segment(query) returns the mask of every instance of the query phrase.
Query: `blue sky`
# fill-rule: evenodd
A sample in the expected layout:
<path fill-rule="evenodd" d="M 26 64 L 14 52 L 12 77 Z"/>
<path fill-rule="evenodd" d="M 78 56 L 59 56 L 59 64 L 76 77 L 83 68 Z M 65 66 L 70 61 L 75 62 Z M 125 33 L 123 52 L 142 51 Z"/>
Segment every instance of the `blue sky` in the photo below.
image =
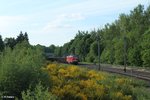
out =
<path fill-rule="evenodd" d="M 48 46 L 52 44 L 60 46 L 74 38 L 74 37 L 78 31 L 79 30 L 86 31 L 86 30 L 90 31 L 93 29 L 101 28 L 107 23 L 111 23 L 118 19 L 119 15 L 119 14 L 123 13 L 128 14 L 134 8 L 139 4 L 145 5 L 145 9 L 149 4 L 150 6 L 150 1 L 148 0 L 0 0 L 0 34 L 3 38 L 8 37 L 15 37 L 21 32 L 19 31 L 27 32 L 29 36 L 30 43 L 34 45 L 39 44 Z"/>

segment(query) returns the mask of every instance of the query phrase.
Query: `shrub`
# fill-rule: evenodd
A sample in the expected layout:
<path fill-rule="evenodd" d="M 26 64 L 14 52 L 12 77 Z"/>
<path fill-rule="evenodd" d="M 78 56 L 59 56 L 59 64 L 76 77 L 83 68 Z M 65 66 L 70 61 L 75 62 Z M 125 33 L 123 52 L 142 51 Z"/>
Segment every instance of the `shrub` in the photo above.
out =
<path fill-rule="evenodd" d="M 47 89 L 42 86 L 40 82 L 39 85 L 38 83 L 33 91 L 30 87 L 26 92 L 24 90 L 22 93 L 22 99 L 25 100 L 55 100 L 58 98 L 56 96 L 51 94 L 48 90 L 48 87 Z"/>
<path fill-rule="evenodd" d="M 12 95 L 20 98 L 21 96 L 21 91 L 28 89 L 30 84 L 34 89 L 36 83 L 37 84 L 40 80 L 42 85 L 43 84 L 47 86 L 50 86 L 50 80 L 48 74 L 48 73 L 42 71 L 41 67 L 43 66 L 44 62 L 44 58 L 42 49 L 38 47 L 34 47 L 25 42 L 21 43 L 16 45 L 13 50 L 9 48 L 6 48 L 4 52 L 1 56 L 0 65 L 0 91 L 1 93 L 2 91 L 3 95 Z"/>
<path fill-rule="evenodd" d="M 50 77 L 51 75 L 53 85 L 52 86 L 51 90 L 50 90 L 52 94 L 54 94 L 60 98 L 62 100 L 106 100 L 135 100 L 138 98 L 147 100 L 147 98 L 150 98 L 148 92 L 141 95 L 140 93 L 138 88 L 141 88 L 143 92 L 145 90 L 147 90 L 143 87 L 146 86 L 146 82 L 136 81 L 132 79 L 120 76 L 110 74 L 102 72 L 98 72 L 94 70 L 90 70 L 71 65 L 67 66 L 67 65 L 56 64 L 52 63 L 54 64 L 50 64 L 44 69 L 47 70 L 48 70 Z M 139 85 L 142 83 L 144 85 Z"/>

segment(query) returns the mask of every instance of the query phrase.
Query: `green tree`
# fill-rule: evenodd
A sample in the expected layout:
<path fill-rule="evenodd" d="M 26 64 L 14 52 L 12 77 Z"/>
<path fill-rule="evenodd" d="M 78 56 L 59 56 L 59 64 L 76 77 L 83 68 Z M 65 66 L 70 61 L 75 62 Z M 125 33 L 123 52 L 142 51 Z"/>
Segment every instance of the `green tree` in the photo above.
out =
<path fill-rule="evenodd" d="M 65 56 L 69 55 L 69 43 L 65 43 L 62 48 L 62 55 Z"/>
<path fill-rule="evenodd" d="M 141 45 L 142 47 L 141 53 L 143 64 L 143 66 L 148 67 L 150 67 L 150 28 L 148 31 L 143 34 L 142 39 Z"/>
<path fill-rule="evenodd" d="M 6 47 L 10 47 L 12 50 L 14 48 L 16 44 L 16 40 L 13 38 L 5 38 L 4 43 Z"/>
<path fill-rule="evenodd" d="M 123 57 L 124 52 L 123 47 L 123 41 L 120 37 L 120 39 L 116 39 L 112 40 L 114 41 L 114 55 L 115 53 L 114 57 L 115 61 L 114 62 L 115 64 L 119 64 L 123 65 L 124 63 L 123 64 L 124 60 L 123 59 L 124 55 Z"/>
<path fill-rule="evenodd" d="M 56 45 L 50 45 L 49 48 L 51 53 L 54 53 L 56 47 L 54 46 Z"/>
<path fill-rule="evenodd" d="M 28 41 L 29 43 L 29 40 L 27 32 L 25 32 L 24 36 L 24 40 Z"/>
<path fill-rule="evenodd" d="M 28 35 L 26 31 L 24 35 L 22 32 L 22 30 L 19 35 L 18 37 L 17 35 L 16 42 L 19 43 L 25 41 L 29 42 Z"/>
<path fill-rule="evenodd" d="M 98 48 L 97 50 L 98 46 L 97 48 L 97 42 L 96 41 L 92 43 L 90 47 L 90 51 L 87 56 L 87 58 L 86 58 L 88 62 L 96 62 L 97 58 L 97 52 Z"/>
<path fill-rule="evenodd" d="M 2 52 L 4 48 L 4 43 L 2 39 L 2 36 L 0 34 L 0 52 Z"/>
<path fill-rule="evenodd" d="M 63 56 L 62 55 L 62 47 L 57 46 L 54 51 L 54 54 L 59 57 Z"/>

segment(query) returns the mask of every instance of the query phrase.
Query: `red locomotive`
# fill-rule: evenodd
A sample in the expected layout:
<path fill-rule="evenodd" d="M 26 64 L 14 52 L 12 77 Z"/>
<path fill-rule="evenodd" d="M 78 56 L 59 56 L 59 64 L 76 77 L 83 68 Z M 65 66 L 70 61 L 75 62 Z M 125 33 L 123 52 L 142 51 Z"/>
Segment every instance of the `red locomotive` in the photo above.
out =
<path fill-rule="evenodd" d="M 79 59 L 78 58 L 78 57 L 74 55 L 70 55 L 66 57 L 66 62 L 72 64 L 78 64 Z"/>

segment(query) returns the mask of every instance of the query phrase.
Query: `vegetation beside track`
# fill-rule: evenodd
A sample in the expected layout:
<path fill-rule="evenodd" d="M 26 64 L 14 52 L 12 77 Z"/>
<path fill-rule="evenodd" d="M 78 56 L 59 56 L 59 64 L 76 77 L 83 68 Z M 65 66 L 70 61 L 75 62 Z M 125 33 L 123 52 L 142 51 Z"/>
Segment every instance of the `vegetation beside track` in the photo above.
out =
<path fill-rule="evenodd" d="M 71 65 L 60 64 L 56 63 L 52 63 L 52 64 L 47 65 L 47 67 L 43 68 L 44 71 L 48 71 L 50 79 L 52 83 L 52 87 L 49 90 L 50 94 L 55 95 L 57 98 L 54 99 L 68 100 L 72 99 L 73 100 L 93 100 L 97 99 L 104 100 L 148 100 L 150 99 L 149 92 L 145 87 L 149 85 L 143 81 L 136 80 L 134 79 L 121 76 L 117 75 L 109 74 L 104 72 L 100 72 L 93 70 L 89 70 L 85 68 L 81 68 L 77 66 Z"/>

